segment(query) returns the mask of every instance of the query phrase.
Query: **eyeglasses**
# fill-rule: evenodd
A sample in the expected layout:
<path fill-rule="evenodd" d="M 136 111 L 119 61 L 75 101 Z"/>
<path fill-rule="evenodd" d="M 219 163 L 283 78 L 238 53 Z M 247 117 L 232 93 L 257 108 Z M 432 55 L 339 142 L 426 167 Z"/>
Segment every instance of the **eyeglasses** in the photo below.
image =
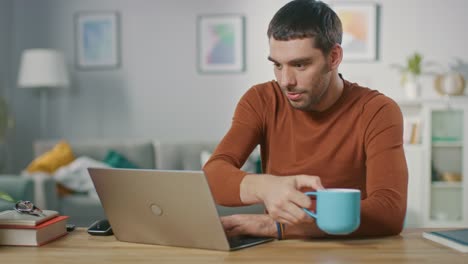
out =
<path fill-rule="evenodd" d="M 40 209 L 33 204 L 32 202 L 28 201 L 23 201 L 21 200 L 16 203 L 14 207 L 15 210 L 20 213 L 38 216 L 45 216 L 41 209 Z"/>

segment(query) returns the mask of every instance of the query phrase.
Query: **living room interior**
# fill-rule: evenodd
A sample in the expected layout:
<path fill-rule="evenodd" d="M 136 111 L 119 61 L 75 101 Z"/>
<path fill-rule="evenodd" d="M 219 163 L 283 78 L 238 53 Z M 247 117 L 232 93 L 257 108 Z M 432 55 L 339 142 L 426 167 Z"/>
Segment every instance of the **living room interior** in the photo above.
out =
<path fill-rule="evenodd" d="M 274 79 L 271 62 L 267 60 L 269 51 L 266 30 L 271 16 L 288 0 L 240 0 L 236 1 L 204 0 L 191 1 L 177 0 L 90 0 L 80 1 L 42 0 L 0 0 L 0 93 L 8 107 L 9 124 L 1 146 L 1 173 L 19 176 L 39 153 L 34 143 L 60 140 L 94 142 L 102 141 L 146 143 L 151 140 L 171 145 L 201 143 L 196 151 L 211 150 L 229 128 L 236 103 L 252 85 Z M 408 224 L 412 226 L 466 226 L 468 222 L 468 207 L 461 202 L 468 200 L 468 181 L 462 177 L 468 174 L 468 157 L 466 133 L 468 126 L 466 89 L 460 93 L 443 96 L 438 91 L 439 77 L 454 72 L 466 80 L 468 76 L 468 55 L 465 44 L 468 39 L 463 33 L 468 22 L 468 2 L 464 0 L 437 1 L 433 0 L 375 0 L 375 52 L 371 58 L 345 61 L 339 66 L 344 78 L 382 92 L 399 103 L 405 116 L 422 124 L 419 139 L 408 139 L 406 151 L 410 172 L 409 207 L 414 209 Z M 197 22 L 201 16 L 233 14 L 240 15 L 244 18 L 244 67 L 237 72 L 213 72 L 200 70 L 198 63 L 200 34 Z M 106 68 L 80 67 L 77 56 L 77 16 L 95 12 L 110 12 L 117 14 L 118 50 L 118 65 Z M 63 53 L 70 83 L 65 89 L 47 89 L 46 120 L 42 115 L 39 89 L 22 89 L 17 85 L 22 51 L 36 48 L 57 50 Z M 457 173 L 448 187 L 435 185 L 431 173 L 436 147 L 449 148 L 434 143 L 434 135 L 446 132 L 431 130 L 428 118 L 449 118 L 455 115 L 431 114 L 433 109 L 444 109 L 451 106 L 458 111 L 454 123 L 460 125 L 454 137 L 458 145 L 448 151 L 449 161 L 445 173 Z M 423 73 L 419 78 L 421 90 L 416 96 L 407 94 L 401 82 L 402 74 L 395 65 L 404 65 L 413 54 L 421 54 Z M 453 196 L 455 201 L 449 211 L 436 211 L 441 205 L 430 204 L 431 199 Z"/>

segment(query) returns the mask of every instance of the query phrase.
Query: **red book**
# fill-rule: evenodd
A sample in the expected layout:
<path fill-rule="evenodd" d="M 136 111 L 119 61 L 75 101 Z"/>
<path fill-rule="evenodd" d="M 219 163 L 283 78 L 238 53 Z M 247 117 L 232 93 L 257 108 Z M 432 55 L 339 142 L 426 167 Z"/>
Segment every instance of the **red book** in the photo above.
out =
<path fill-rule="evenodd" d="M 35 226 L 21 225 L 4 225 L 0 226 L 0 245 L 25 246 L 41 246 L 67 234 L 66 225 L 68 216 L 56 216 L 56 217 L 41 223 Z"/>

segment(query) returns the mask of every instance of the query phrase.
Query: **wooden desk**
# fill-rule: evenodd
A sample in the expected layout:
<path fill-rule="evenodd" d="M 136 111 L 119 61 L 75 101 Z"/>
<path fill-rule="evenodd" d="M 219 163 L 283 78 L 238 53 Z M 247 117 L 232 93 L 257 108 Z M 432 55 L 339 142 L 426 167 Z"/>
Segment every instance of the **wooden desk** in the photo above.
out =
<path fill-rule="evenodd" d="M 468 254 L 463 254 L 453 250 L 424 239 L 421 236 L 422 229 L 405 230 L 401 236 L 374 239 L 350 240 L 311 240 L 307 241 L 295 240 L 276 241 L 254 247 L 232 252 L 225 252 L 128 243 L 116 241 L 115 236 L 103 237 L 89 236 L 84 229 L 78 229 L 61 239 L 41 247 L 0 247 L 0 263 L 24 263 L 28 264 L 41 263 L 163 263 L 380 263 L 432 263 L 443 264 L 468 263 Z"/>

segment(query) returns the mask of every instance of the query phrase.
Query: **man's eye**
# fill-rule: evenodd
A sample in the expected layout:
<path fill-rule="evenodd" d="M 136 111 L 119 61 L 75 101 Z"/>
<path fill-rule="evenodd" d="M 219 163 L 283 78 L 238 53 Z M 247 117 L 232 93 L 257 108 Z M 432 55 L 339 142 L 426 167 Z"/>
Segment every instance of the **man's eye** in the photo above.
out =
<path fill-rule="evenodd" d="M 305 64 L 296 64 L 294 65 L 297 69 L 298 68 L 302 69 L 305 68 Z"/>
<path fill-rule="evenodd" d="M 281 65 L 277 63 L 275 63 L 273 64 L 276 69 L 281 69 Z"/>

